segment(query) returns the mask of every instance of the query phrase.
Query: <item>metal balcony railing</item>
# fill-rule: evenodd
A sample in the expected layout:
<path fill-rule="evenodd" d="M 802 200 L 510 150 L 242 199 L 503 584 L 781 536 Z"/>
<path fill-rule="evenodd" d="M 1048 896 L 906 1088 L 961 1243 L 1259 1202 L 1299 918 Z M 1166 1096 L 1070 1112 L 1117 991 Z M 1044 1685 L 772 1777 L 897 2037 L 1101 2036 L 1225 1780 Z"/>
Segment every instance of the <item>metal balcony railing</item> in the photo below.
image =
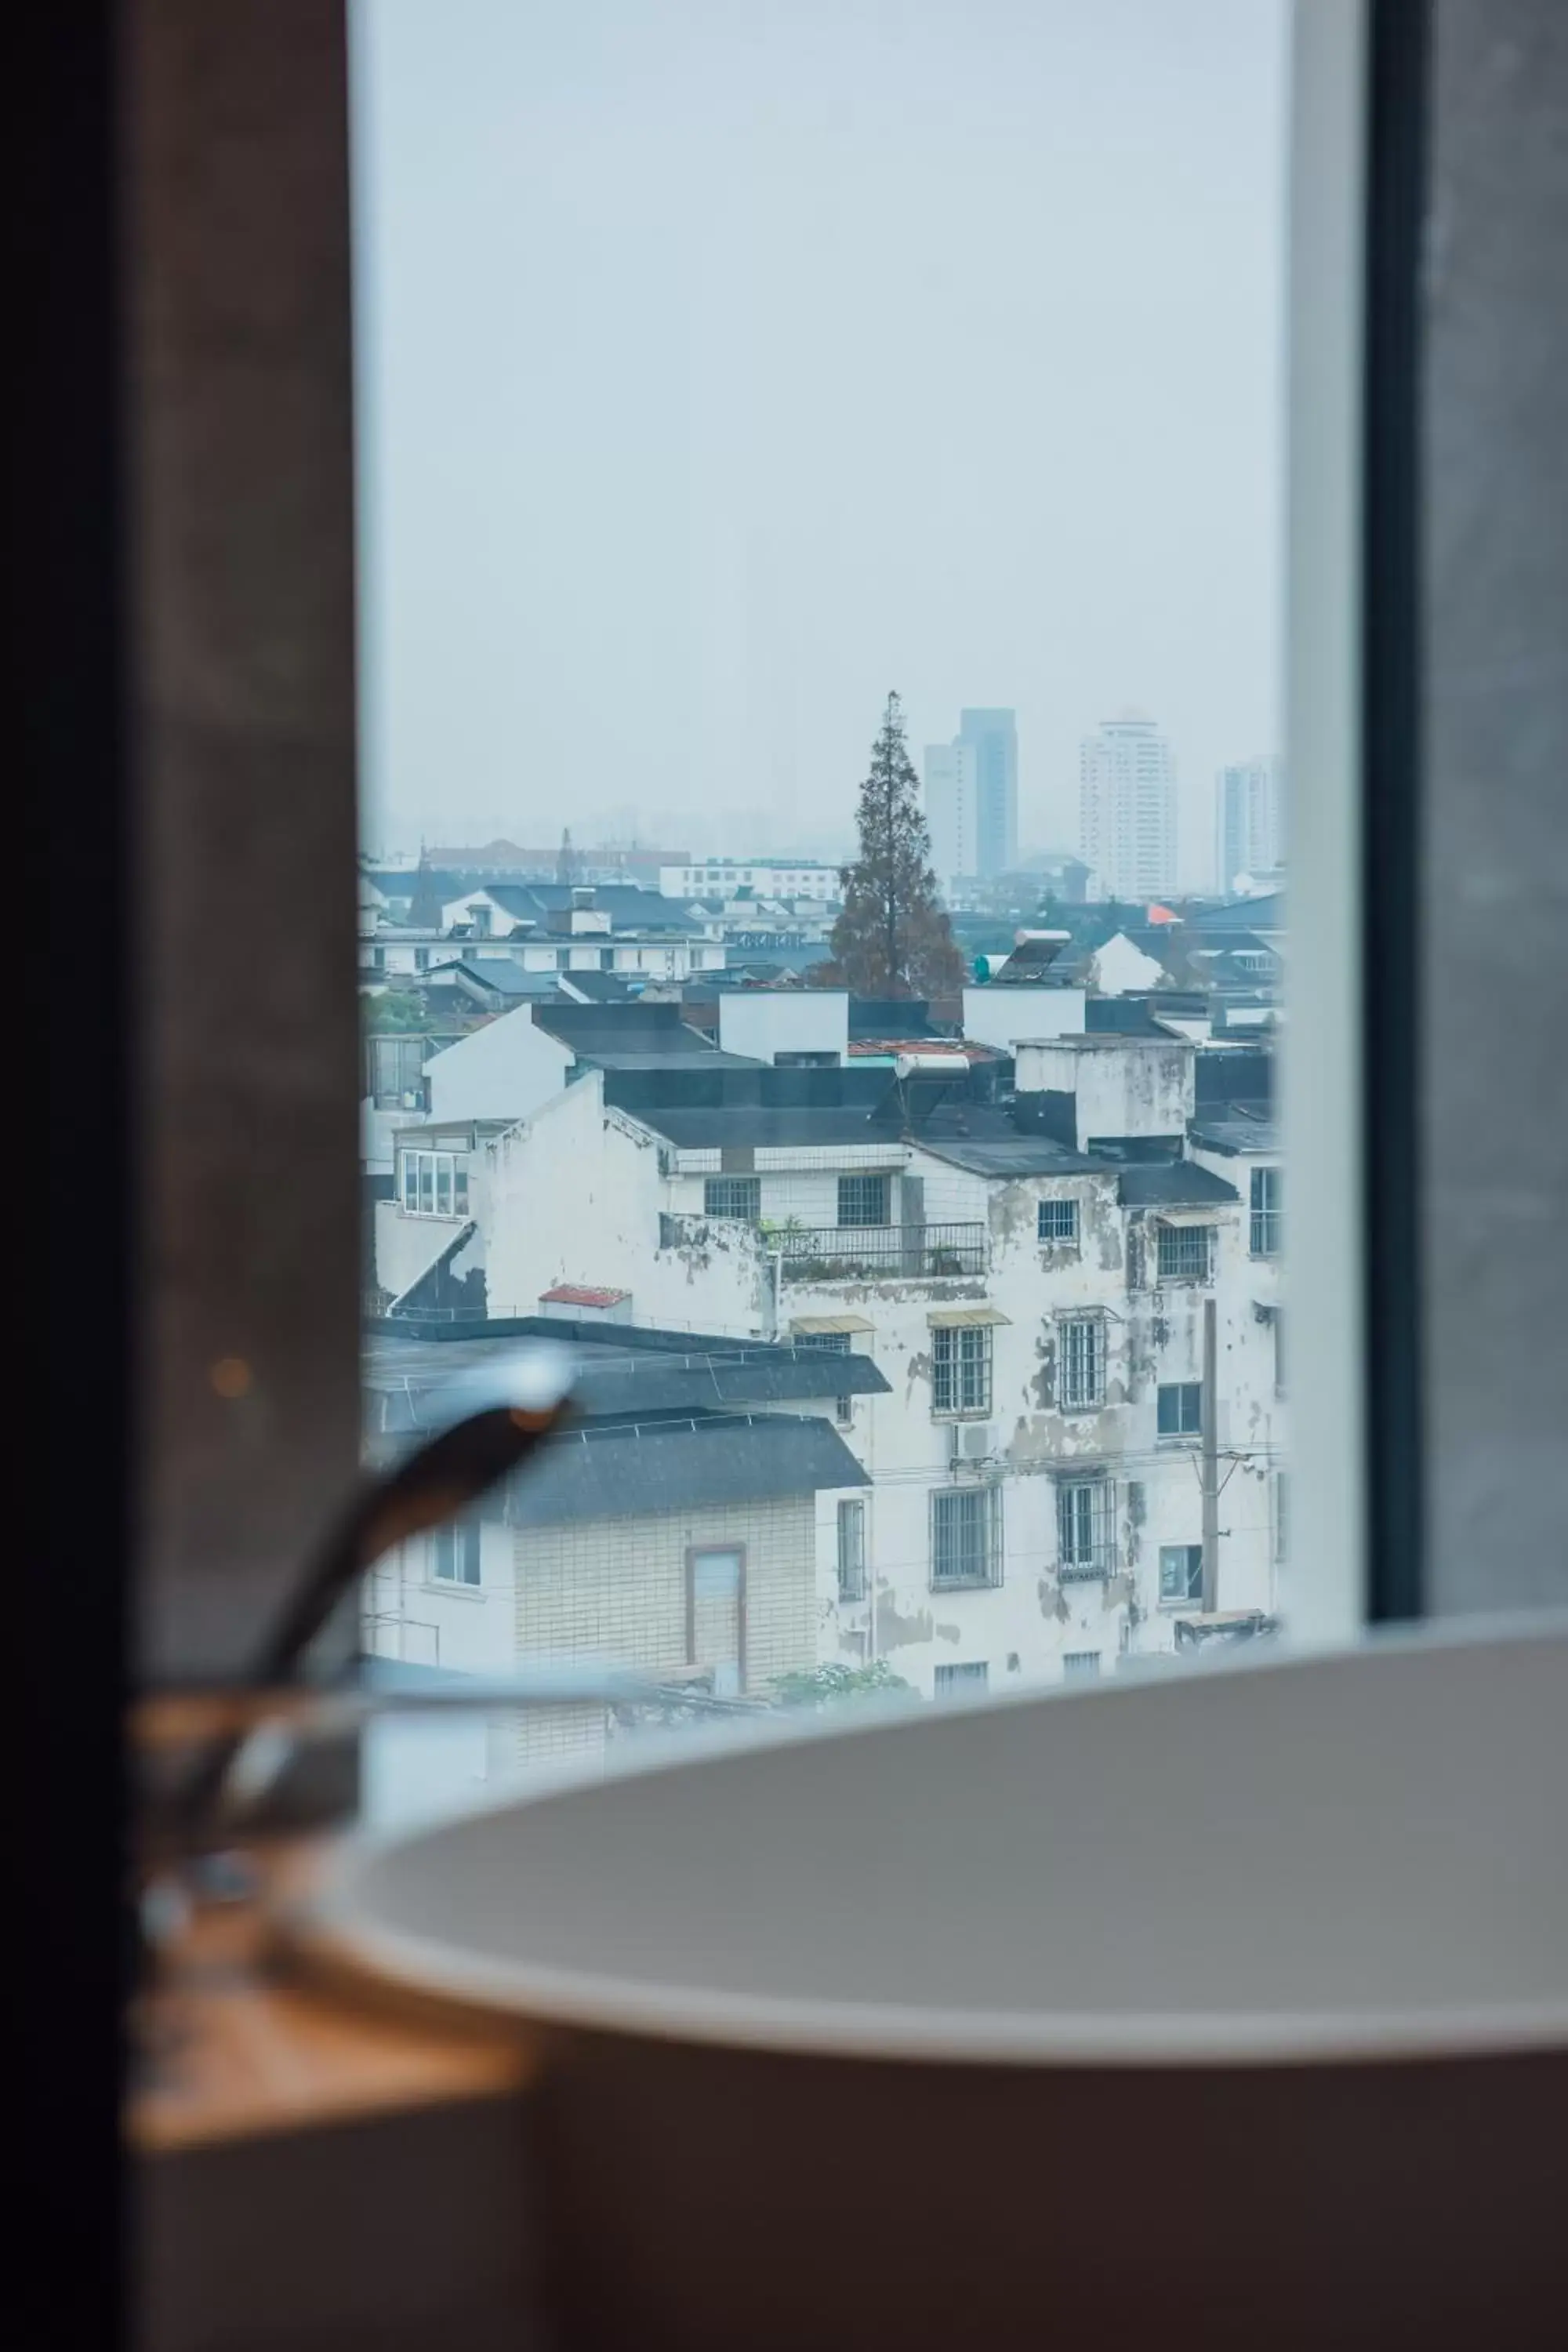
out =
<path fill-rule="evenodd" d="M 765 1245 L 781 1255 L 783 1279 L 787 1282 L 916 1279 L 984 1274 L 987 1262 L 987 1227 L 976 1222 L 862 1227 L 774 1228 L 765 1234 Z"/>

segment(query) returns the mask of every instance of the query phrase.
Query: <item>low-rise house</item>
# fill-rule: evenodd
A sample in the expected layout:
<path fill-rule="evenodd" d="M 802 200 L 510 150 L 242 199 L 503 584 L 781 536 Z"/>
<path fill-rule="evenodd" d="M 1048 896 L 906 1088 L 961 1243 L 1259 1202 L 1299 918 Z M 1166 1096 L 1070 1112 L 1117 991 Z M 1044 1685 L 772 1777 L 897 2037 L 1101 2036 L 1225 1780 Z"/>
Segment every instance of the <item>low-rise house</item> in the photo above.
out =
<path fill-rule="evenodd" d="M 427 1668 L 500 1675 L 542 1664 L 618 1667 L 660 1685 L 677 1706 L 684 1695 L 769 1704 L 782 1677 L 809 1671 L 817 1661 L 823 1606 L 816 1538 L 818 1494 L 855 1495 L 868 1480 L 836 1427 L 841 1392 L 876 1393 L 887 1384 L 869 1361 L 845 1368 L 815 1352 L 539 1317 L 508 1322 L 504 1337 L 419 1341 L 383 1332 L 370 1341 L 366 1375 L 371 1452 L 390 1459 L 438 1421 L 450 1381 L 525 1338 L 569 1347 L 577 1361 L 572 1425 L 463 1521 L 404 1543 L 365 1580 L 364 1645 L 374 1655 Z M 566 1755 L 593 1759 L 626 1727 L 602 1705 L 583 1704 L 496 1718 L 468 1753 L 468 1772 L 496 1780 L 521 1766 Z"/>

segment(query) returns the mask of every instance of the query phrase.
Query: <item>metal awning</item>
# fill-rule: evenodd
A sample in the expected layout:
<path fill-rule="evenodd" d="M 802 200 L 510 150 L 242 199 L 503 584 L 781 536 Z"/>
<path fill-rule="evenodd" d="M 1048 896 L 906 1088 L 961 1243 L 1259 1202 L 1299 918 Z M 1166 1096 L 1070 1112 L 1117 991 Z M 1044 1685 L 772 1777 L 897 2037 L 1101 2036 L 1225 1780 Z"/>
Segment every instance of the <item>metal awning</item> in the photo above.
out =
<path fill-rule="evenodd" d="M 829 1335 L 867 1333 L 874 1331 L 875 1324 L 864 1317 L 851 1313 L 836 1315 L 807 1316 L 792 1318 L 789 1328 L 792 1333 L 809 1335 Z"/>
<path fill-rule="evenodd" d="M 1214 1201 L 1199 1205 L 1162 1207 L 1157 1213 L 1157 1223 L 1173 1227 L 1212 1226 L 1217 1223 L 1221 1211 L 1235 1204 Z"/>
<path fill-rule="evenodd" d="M 928 1313 L 928 1324 L 933 1328 L 959 1328 L 1010 1325 L 1012 1319 L 992 1305 L 936 1309 Z"/>

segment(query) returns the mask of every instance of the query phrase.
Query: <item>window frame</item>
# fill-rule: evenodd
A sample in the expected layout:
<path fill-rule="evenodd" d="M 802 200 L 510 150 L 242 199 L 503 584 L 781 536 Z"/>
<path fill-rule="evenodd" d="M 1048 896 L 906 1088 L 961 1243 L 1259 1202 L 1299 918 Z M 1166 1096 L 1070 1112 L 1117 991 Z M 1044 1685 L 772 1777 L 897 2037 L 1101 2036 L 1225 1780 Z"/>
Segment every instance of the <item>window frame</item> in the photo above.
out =
<path fill-rule="evenodd" d="M 837 1597 L 840 1605 L 852 1605 L 868 1599 L 868 1582 L 866 1549 L 868 1515 L 866 1496 L 839 1497 L 836 1514 L 836 1561 Z M 846 1537 L 848 1529 L 854 1529 L 852 1540 L 847 1545 Z"/>
<path fill-rule="evenodd" d="M 476 1517 L 447 1521 L 434 1530 L 428 1541 L 427 1581 L 447 1590 L 477 1591 L 482 1588 L 482 1526 Z"/>
<path fill-rule="evenodd" d="M 1163 1444 L 1181 1444 L 1202 1439 L 1204 1433 L 1205 1402 L 1203 1381 L 1184 1381 L 1177 1382 L 1160 1382 L 1156 1388 L 1156 1440 Z M 1167 1427 L 1164 1420 L 1166 1398 L 1174 1398 L 1181 1401 L 1175 1409 L 1176 1426 Z M 1195 1420 L 1188 1422 L 1189 1400 L 1196 1399 Z"/>
<path fill-rule="evenodd" d="M 982 1484 L 941 1486 L 931 1488 L 928 1524 L 928 1586 L 931 1591 L 998 1589 L 1004 1581 L 1003 1489 L 999 1482 L 990 1480 Z M 939 1570 L 939 1555 L 944 1539 L 938 1532 L 944 1519 L 958 1520 L 973 1513 L 979 1522 L 981 1562 L 978 1570 L 966 1565 L 961 1571 Z M 945 1538 L 952 1557 L 952 1537 Z M 966 1551 L 973 1549 L 964 1538 Z"/>
<path fill-rule="evenodd" d="M 1055 1250 L 1080 1250 L 1080 1203 L 1076 1198 L 1065 1199 L 1039 1199 L 1037 1202 L 1037 1242 L 1040 1246 Z M 1047 1216 L 1059 1217 L 1066 1213 L 1068 1229 L 1066 1233 L 1047 1233 L 1046 1226 Z"/>
<path fill-rule="evenodd" d="M 931 1417 L 944 1421 L 987 1418 L 991 1411 L 994 1384 L 993 1326 L 988 1324 L 933 1325 L 931 1329 Z"/>
<path fill-rule="evenodd" d="M 945 1700 L 961 1697 L 966 1693 L 989 1693 L 989 1660 L 984 1661 L 940 1661 L 933 1666 L 933 1699 Z"/>
<path fill-rule="evenodd" d="M 891 1177 L 884 1171 L 850 1171 L 841 1172 L 837 1177 L 836 1226 L 840 1229 L 858 1230 L 888 1229 L 891 1223 Z M 856 1198 L 855 1188 L 866 1188 L 868 1196 L 879 1203 L 881 1213 L 876 1216 L 845 1215 L 846 1202 Z"/>
<path fill-rule="evenodd" d="M 761 1178 L 754 1173 L 713 1173 L 704 1178 L 703 1216 L 711 1220 L 741 1222 L 754 1226 L 761 1223 Z M 753 1204 L 751 1211 L 713 1206 L 714 1194 L 727 1190 L 741 1193 L 748 1193 Z"/>
<path fill-rule="evenodd" d="M 1218 1249 L 1218 1225 L 1213 1223 L 1176 1223 L 1163 1219 L 1156 1223 L 1155 1274 L 1156 1283 L 1209 1288 L 1215 1283 Z M 1203 1258 L 1202 1270 L 1180 1261 L 1194 1255 L 1193 1244 L 1200 1236 Z M 1167 1265 L 1167 1257 L 1175 1262 Z"/>
<path fill-rule="evenodd" d="M 1109 1326 L 1104 1309 L 1084 1309 L 1063 1313 L 1056 1318 L 1057 1360 L 1057 1410 L 1064 1414 L 1103 1411 L 1108 1391 Z M 1086 1381 L 1080 1377 L 1068 1378 L 1074 1350 L 1072 1335 L 1080 1331 L 1088 1333 L 1087 1362 L 1093 1377 Z"/>
<path fill-rule="evenodd" d="M 1248 1194 L 1248 1255 L 1257 1261 L 1279 1258 L 1283 1253 L 1283 1229 L 1282 1170 L 1278 1164 L 1258 1164 L 1250 1170 Z"/>
<path fill-rule="evenodd" d="M 1105 1471 L 1060 1474 L 1055 1480 L 1055 1508 L 1057 1540 L 1057 1571 L 1058 1581 L 1092 1581 L 1109 1577 L 1115 1565 L 1117 1480 Z M 1076 1497 L 1088 1496 L 1089 1539 L 1087 1545 L 1080 1543 L 1081 1528 L 1068 1524 L 1080 1518 Z"/>
<path fill-rule="evenodd" d="M 1160 1544 L 1157 1562 L 1159 1602 L 1163 1608 L 1188 1607 L 1201 1602 L 1203 1595 L 1203 1547 L 1201 1543 Z M 1182 1590 L 1175 1589 L 1176 1580 L 1173 1575 L 1168 1587 L 1166 1562 L 1178 1555 L 1184 1556 L 1184 1565 L 1181 1572 Z"/>

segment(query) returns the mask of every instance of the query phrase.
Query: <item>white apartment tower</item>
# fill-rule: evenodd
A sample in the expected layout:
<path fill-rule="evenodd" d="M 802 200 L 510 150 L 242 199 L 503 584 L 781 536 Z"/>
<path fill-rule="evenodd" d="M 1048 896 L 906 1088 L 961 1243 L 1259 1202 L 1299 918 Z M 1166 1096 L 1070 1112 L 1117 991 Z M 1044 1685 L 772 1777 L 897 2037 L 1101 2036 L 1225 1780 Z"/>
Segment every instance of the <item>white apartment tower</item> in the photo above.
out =
<path fill-rule="evenodd" d="M 1100 898 L 1146 899 L 1172 891 L 1177 883 L 1177 800 L 1174 761 L 1170 744 L 1151 718 L 1130 710 L 1105 722 L 1080 746 L 1080 850 L 1094 872 L 1094 888 Z"/>
<path fill-rule="evenodd" d="M 1259 877 L 1273 874 L 1284 864 L 1286 853 L 1285 782 L 1282 761 L 1277 756 L 1258 755 L 1244 762 L 1226 767 L 1218 775 L 1216 800 L 1216 879 L 1222 894 L 1231 892 L 1242 876 Z"/>
<path fill-rule="evenodd" d="M 940 887 L 949 891 L 956 880 L 977 874 L 978 845 L 973 748 L 960 740 L 926 746 L 923 756 L 924 806 L 933 866 Z"/>

